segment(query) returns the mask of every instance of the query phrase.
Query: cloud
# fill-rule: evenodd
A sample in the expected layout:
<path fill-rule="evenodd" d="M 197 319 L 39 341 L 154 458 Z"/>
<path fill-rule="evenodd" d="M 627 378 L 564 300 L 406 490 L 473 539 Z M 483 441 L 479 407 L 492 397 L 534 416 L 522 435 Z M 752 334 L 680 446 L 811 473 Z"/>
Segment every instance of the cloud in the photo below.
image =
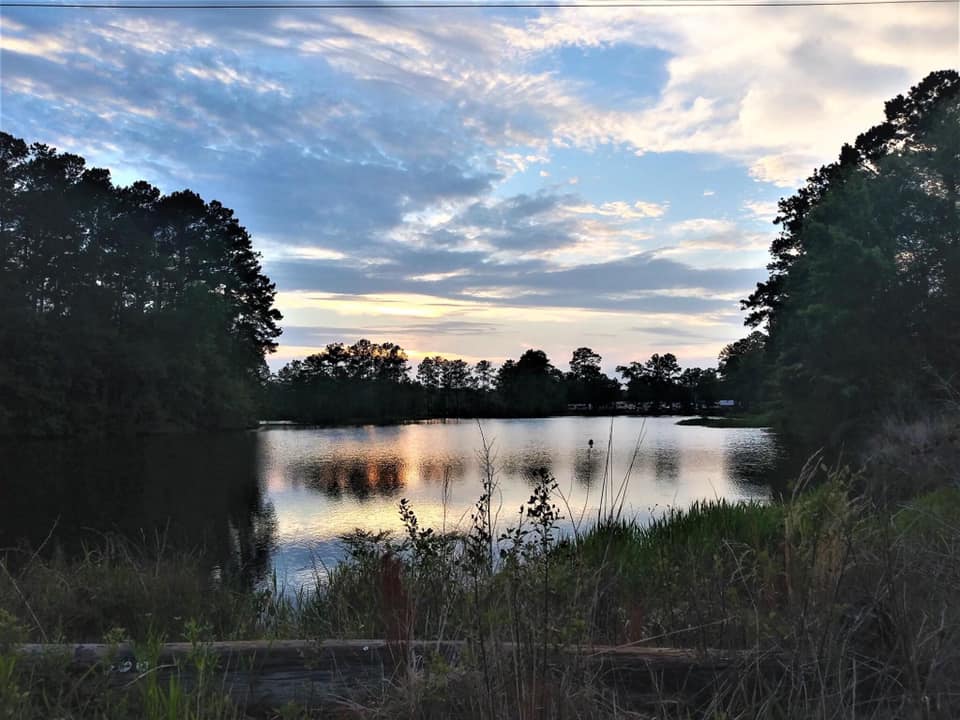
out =
<path fill-rule="evenodd" d="M 654 250 L 655 257 L 674 258 L 698 267 L 733 268 L 763 263 L 770 240 L 768 234 L 748 230 L 732 220 L 712 218 L 692 218 L 670 225 L 664 239 L 668 243 Z"/>
<path fill-rule="evenodd" d="M 945 4 L 911 8 L 908 13 L 896 8 L 873 7 L 704 9 L 694 12 L 648 9 L 559 10 L 532 18 L 511 39 L 530 53 L 572 45 L 595 46 L 618 43 L 651 45 L 669 52 L 668 80 L 657 102 L 642 112 L 621 112 L 614 108 L 589 108 L 560 122 L 558 133 L 575 142 L 626 142 L 640 152 L 711 151 L 739 158 L 758 179 L 786 187 L 796 185 L 816 166 L 833 158 L 840 145 L 882 118 L 882 103 L 933 69 L 956 65 L 958 6 Z"/>
<path fill-rule="evenodd" d="M 351 343 L 362 338 L 373 338 L 375 342 L 382 338 L 387 338 L 402 345 L 405 339 L 432 335 L 455 336 L 487 336 L 497 333 L 501 328 L 497 323 L 454 320 L 441 320 L 430 323 L 415 323 L 359 326 L 341 325 L 284 326 L 283 340 L 285 344 L 300 346 L 313 346 L 337 342 Z"/>
<path fill-rule="evenodd" d="M 761 222 L 772 223 L 779 213 L 778 208 L 778 203 L 775 201 L 764 201 L 748 200 L 743 203 L 744 210 L 752 217 Z"/>
<path fill-rule="evenodd" d="M 566 316 L 589 324 L 590 331 L 616 337 L 630 327 L 672 326 L 679 334 L 712 322 L 715 342 L 736 338 L 737 298 L 762 278 L 772 229 L 757 231 L 776 209 L 766 198 L 796 184 L 882 115 L 882 103 L 936 67 L 955 66 L 958 8 L 944 5 L 889 8 L 562 9 L 520 13 L 465 10 L 439 15 L 401 11 L 218 11 L 216 28 L 202 12 L 103 11 L 71 15 L 6 9 L 0 19 L 4 130 L 86 155 L 94 163 L 109 166 L 120 183 L 144 177 L 168 191 L 186 186 L 229 204 L 249 228 L 299 328 L 315 322 L 318 334 L 370 327 L 408 333 L 422 351 L 446 338 L 487 344 L 463 346 L 476 353 L 540 337 L 534 318 L 560 329 Z M 673 180 L 671 158 L 680 153 L 739 167 L 746 190 L 724 184 L 721 190 L 659 192 Z M 612 57 L 644 58 L 656 80 L 631 93 L 611 86 L 602 63 Z M 575 75 L 550 62 L 563 49 L 583 63 Z M 622 169 L 637 159 L 650 159 L 651 178 L 631 176 Z M 576 154 L 595 156 L 608 177 L 576 162 Z M 380 323 L 405 309 L 424 322 Z M 287 344 L 307 347 L 309 338 L 297 328 Z M 641 72 L 617 78 L 642 84 Z M 543 338 L 559 348 L 561 332 Z"/>
<path fill-rule="evenodd" d="M 698 341 L 707 343 L 716 342 L 717 338 L 708 336 L 703 330 L 696 331 L 670 325 L 641 325 L 628 328 L 633 332 L 687 341 Z"/>
<path fill-rule="evenodd" d="M 587 214 L 618 218 L 624 220 L 661 217 L 667 211 L 668 203 L 661 203 L 638 201 L 631 204 L 623 201 L 609 201 L 598 205 L 587 204 L 567 206 L 570 212 L 581 214 Z"/>

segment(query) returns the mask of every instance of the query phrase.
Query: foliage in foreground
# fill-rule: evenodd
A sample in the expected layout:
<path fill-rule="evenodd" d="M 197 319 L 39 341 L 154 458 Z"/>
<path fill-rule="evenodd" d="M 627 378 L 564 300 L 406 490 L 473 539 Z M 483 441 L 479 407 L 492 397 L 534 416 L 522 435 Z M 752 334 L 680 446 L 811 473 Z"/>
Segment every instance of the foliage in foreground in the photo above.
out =
<path fill-rule="evenodd" d="M 413 507 L 400 504 L 406 531 L 401 537 L 360 532 L 344 539 L 348 557 L 314 591 L 291 595 L 269 587 L 253 593 L 202 576 L 188 558 L 160 558 L 110 543 L 76 561 L 29 556 L 0 570 L 0 643 L 34 640 L 132 640 L 147 644 L 184 638 L 200 645 L 211 638 L 384 638 L 401 646 L 413 639 L 463 639 L 471 649 L 459 667 L 440 667 L 428 657 L 416 662 L 405 680 L 385 694 L 336 700 L 336 707 L 268 709 L 234 707 L 210 667 L 204 687 L 139 683 L 135 692 L 118 694 L 72 676 L 53 659 L 47 670 L 29 670 L 8 651 L 0 659 L 0 701 L 10 717 L 297 717 L 335 712 L 344 717 L 590 717 L 948 718 L 960 713 L 960 610 L 954 601 L 960 587 L 960 491 L 953 478 L 922 487 L 924 494 L 866 492 L 863 474 L 808 464 L 792 497 L 779 504 L 706 502 L 666 513 L 646 527 L 621 517 L 617 508 L 590 529 L 561 537 L 562 499 L 546 472 L 534 484 L 530 500 L 511 523 L 496 523 L 496 478 L 491 464 L 468 531 L 446 536 L 420 526 Z M 745 652 L 744 660 L 706 696 L 689 697 L 663 689 L 641 698 L 618 695 L 575 662 L 556 663 L 554 647 L 630 644 Z"/>

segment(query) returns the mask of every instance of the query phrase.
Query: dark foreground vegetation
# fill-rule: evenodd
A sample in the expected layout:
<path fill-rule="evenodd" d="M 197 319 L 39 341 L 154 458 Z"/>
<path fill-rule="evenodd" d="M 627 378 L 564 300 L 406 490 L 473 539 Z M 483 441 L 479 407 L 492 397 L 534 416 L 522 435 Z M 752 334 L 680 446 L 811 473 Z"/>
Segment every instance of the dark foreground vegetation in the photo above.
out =
<path fill-rule="evenodd" d="M 856 472 L 811 461 L 783 502 L 738 504 L 714 501 L 667 513 L 648 527 L 624 518 L 615 500 L 621 478 L 605 478 L 610 504 L 592 526 L 562 538 L 557 529 L 562 518 L 576 516 L 544 472 L 518 515 L 495 522 L 496 474 L 493 465 L 467 528 L 448 534 L 421 527 L 406 501 L 399 508 L 407 530 L 401 537 L 361 532 L 342 538 L 349 556 L 314 588 L 287 594 L 272 584 L 251 588 L 228 573 L 208 573 L 198 555 L 163 552 L 161 543 L 145 546 L 101 539 L 78 558 L 24 549 L 6 553 L 0 576 L 0 711 L 17 718 L 78 717 L 103 718 L 364 717 L 951 718 L 960 713 L 960 568 L 960 494 L 955 473 L 960 456 L 956 419 L 878 435 L 875 451 Z M 410 665 L 386 686 L 366 687 L 280 708 L 244 706 L 229 699 L 222 673 L 205 650 L 210 640 L 382 638 L 402 649 L 412 640 L 466 640 L 468 650 L 454 666 L 429 653 L 409 658 Z M 559 663 L 555 648 L 640 645 L 743 652 L 705 695 L 662 686 L 639 698 L 587 671 L 575 658 Z M 157 679 L 148 670 L 136 681 L 118 687 L 105 672 L 72 670 L 68 658 L 52 656 L 39 665 L 17 654 L 16 642 L 133 642 L 141 658 L 155 656 L 162 641 L 187 640 L 194 648 L 180 670 L 192 683 Z"/>

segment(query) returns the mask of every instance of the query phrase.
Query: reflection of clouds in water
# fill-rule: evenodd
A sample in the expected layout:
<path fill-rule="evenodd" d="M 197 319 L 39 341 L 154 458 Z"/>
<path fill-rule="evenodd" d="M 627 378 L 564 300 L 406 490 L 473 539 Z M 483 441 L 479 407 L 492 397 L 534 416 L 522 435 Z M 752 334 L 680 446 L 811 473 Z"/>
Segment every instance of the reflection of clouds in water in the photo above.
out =
<path fill-rule="evenodd" d="M 283 542 L 278 546 L 273 568 L 281 591 L 293 594 L 303 586 L 311 587 L 326 580 L 331 569 L 343 556 L 344 551 L 342 543 L 339 539 L 312 541 L 308 540 Z"/>

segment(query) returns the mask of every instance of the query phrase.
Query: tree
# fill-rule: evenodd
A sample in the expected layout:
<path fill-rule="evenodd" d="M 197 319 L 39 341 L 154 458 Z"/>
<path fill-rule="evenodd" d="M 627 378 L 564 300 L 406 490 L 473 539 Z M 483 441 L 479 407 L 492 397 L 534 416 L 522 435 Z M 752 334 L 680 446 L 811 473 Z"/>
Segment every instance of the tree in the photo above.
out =
<path fill-rule="evenodd" d="M 838 161 L 818 171 L 795 196 L 781 202 L 781 235 L 774 242 L 770 279 L 744 302 L 753 311 L 747 322 L 768 325 L 767 354 L 772 366 L 771 381 L 778 389 L 781 425 L 789 432 L 814 443 L 841 441 L 883 414 L 920 414 L 936 401 L 942 380 L 960 373 L 960 217 L 958 190 L 960 159 L 960 75 L 952 70 L 932 73 L 908 93 L 886 103 L 886 121 L 859 136 L 854 146 L 844 146 Z"/>
<path fill-rule="evenodd" d="M 364 338 L 349 346 L 339 343 L 328 344 L 324 349 L 305 358 L 292 361 L 279 371 L 271 382 L 271 398 L 268 410 L 274 417 L 312 422 L 391 420 L 418 416 L 421 412 L 418 389 L 409 379 L 407 355 L 401 347 L 393 343 L 374 343 Z M 435 368 L 434 359 L 429 357 L 426 367 L 422 362 L 419 372 L 426 372 L 425 368 Z"/>
<path fill-rule="evenodd" d="M 718 380 L 717 371 L 712 368 L 703 369 L 699 368 L 690 368 L 683 370 L 677 382 L 684 392 L 683 403 L 692 409 L 697 410 L 712 406 L 717 401 Z"/>
<path fill-rule="evenodd" d="M 681 395 L 678 391 L 678 380 L 682 371 L 675 356 L 671 353 L 666 353 L 662 355 L 654 354 L 645 364 L 646 377 L 652 392 L 652 398 L 654 409 L 659 410 L 662 406 L 679 400 Z"/>
<path fill-rule="evenodd" d="M 763 398 L 763 389 L 769 372 L 766 359 L 767 337 L 764 333 L 755 330 L 746 337 L 727 345 L 721 350 L 718 360 L 718 371 L 721 381 L 721 391 L 730 399 L 736 400 L 746 407 Z"/>
<path fill-rule="evenodd" d="M 476 363 L 473 370 L 473 374 L 476 388 L 481 391 L 486 392 L 493 390 L 495 383 L 495 372 L 491 363 L 486 360 L 481 360 Z"/>
<path fill-rule="evenodd" d="M 602 374 L 601 368 L 601 364 L 602 357 L 591 349 L 587 347 L 581 347 L 573 351 L 570 363 L 570 373 L 578 380 L 584 382 L 589 382 Z"/>
<path fill-rule="evenodd" d="M 634 403 L 644 403 L 649 401 L 651 396 L 649 384 L 647 378 L 646 370 L 642 362 L 633 361 L 628 365 L 621 365 L 616 367 L 616 372 L 621 375 L 627 387 L 627 398 Z"/>
<path fill-rule="evenodd" d="M 545 352 L 531 349 L 524 352 L 517 361 L 507 360 L 498 371 L 497 389 L 504 407 L 509 407 L 512 414 L 534 416 L 539 416 L 562 411 L 565 405 L 564 391 L 562 385 L 563 374 L 551 364 Z"/>
<path fill-rule="evenodd" d="M 447 390 L 456 391 L 465 390 L 470 388 L 471 380 L 469 365 L 462 359 L 456 359 L 452 360 L 447 360 L 443 362 L 441 377 L 442 387 Z"/>
<path fill-rule="evenodd" d="M 855 170 L 864 170 L 871 174 L 878 173 L 880 162 L 910 146 L 918 148 L 926 138 L 939 135 L 943 141 L 941 159 L 950 162 L 950 134 L 956 135 L 954 122 L 951 134 L 951 120 L 955 120 L 955 106 L 960 89 L 960 74 L 953 70 L 932 72 L 905 96 L 900 94 L 885 104 L 885 121 L 861 134 L 853 146 L 844 144 L 837 161 L 815 170 L 804 186 L 791 197 L 779 200 L 779 212 L 773 223 L 781 226 L 781 232 L 771 245 L 772 262 L 768 266 L 771 275 L 741 304 L 748 311 L 747 326 L 754 327 L 775 321 L 778 310 L 790 295 L 786 280 L 795 262 L 806 254 L 803 232 L 807 218 L 833 188 L 841 187 Z M 948 172 L 944 179 L 946 192 L 956 192 L 956 172 Z"/>
<path fill-rule="evenodd" d="M 671 353 L 654 354 L 645 363 L 633 362 L 626 366 L 618 366 L 617 370 L 627 383 L 627 394 L 629 399 L 635 402 L 650 403 L 654 412 L 661 412 L 665 405 L 682 400 L 682 393 L 677 381 L 681 374 L 681 369 L 675 356 Z"/>
<path fill-rule="evenodd" d="M 253 421 L 265 371 L 264 356 L 275 348 L 280 314 L 273 306 L 275 287 L 263 273 L 250 236 L 227 207 L 186 190 L 165 196 L 143 180 L 126 187 L 115 187 L 107 170 L 88 167 L 81 157 L 0 133 L 0 340 L 6 349 L 0 361 L 0 433 L 138 432 L 172 428 L 240 427 Z"/>
<path fill-rule="evenodd" d="M 567 391 L 569 400 L 576 403 L 588 403 L 597 408 L 613 402 L 618 398 L 620 387 L 617 381 L 606 376 L 601 369 L 601 356 L 588 347 L 581 347 L 573 351 L 570 363 L 570 371 L 567 376 Z"/>
<path fill-rule="evenodd" d="M 442 380 L 442 370 L 443 358 L 438 356 L 434 357 L 424 357 L 417 367 L 417 380 L 424 388 L 431 389 L 440 389 Z"/>

